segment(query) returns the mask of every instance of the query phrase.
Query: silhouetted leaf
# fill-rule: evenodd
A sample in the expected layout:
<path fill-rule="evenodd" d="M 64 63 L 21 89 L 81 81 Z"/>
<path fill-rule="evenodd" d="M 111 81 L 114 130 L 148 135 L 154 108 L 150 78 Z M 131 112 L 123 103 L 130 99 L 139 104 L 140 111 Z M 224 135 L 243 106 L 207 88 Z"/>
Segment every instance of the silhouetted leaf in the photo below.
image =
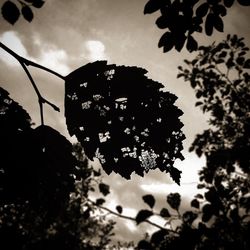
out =
<path fill-rule="evenodd" d="M 238 3 L 244 6 L 250 6 L 250 1 L 248 0 L 238 0 Z"/>
<path fill-rule="evenodd" d="M 98 198 L 95 203 L 97 206 L 100 206 L 104 204 L 105 203 L 105 199 L 101 198 Z"/>
<path fill-rule="evenodd" d="M 30 7 L 26 5 L 24 5 L 21 10 L 23 17 L 29 22 L 31 22 L 33 19 L 33 13 Z"/>
<path fill-rule="evenodd" d="M 204 3 L 200 5 L 196 10 L 196 15 L 200 17 L 203 17 L 207 14 L 209 7 L 208 3 Z"/>
<path fill-rule="evenodd" d="M 215 29 L 216 28 L 218 31 L 223 32 L 224 28 L 224 25 L 222 20 L 220 16 L 218 15 L 214 15 L 214 19 L 213 24 Z"/>
<path fill-rule="evenodd" d="M 148 210 L 140 210 L 136 216 L 135 221 L 136 219 L 137 224 L 141 224 L 139 223 L 143 222 L 149 218 L 149 217 L 153 215 L 153 212 Z"/>
<path fill-rule="evenodd" d="M 227 14 L 227 10 L 224 6 L 220 4 L 217 4 L 213 6 L 212 9 L 215 14 L 216 15 L 225 16 Z"/>
<path fill-rule="evenodd" d="M 32 4 L 32 6 L 34 6 L 36 8 L 40 8 L 44 5 L 45 1 L 41 0 L 34 0 Z"/>
<path fill-rule="evenodd" d="M 211 218 L 213 215 L 213 210 L 211 205 L 209 204 L 207 204 L 203 206 L 202 211 L 203 212 L 202 217 L 202 221 L 204 222 L 208 222 Z"/>
<path fill-rule="evenodd" d="M 166 32 L 160 39 L 158 45 L 158 47 L 163 47 L 163 52 L 165 53 L 171 50 L 174 46 L 174 42 L 172 34 L 170 32 Z"/>
<path fill-rule="evenodd" d="M 237 63 L 242 66 L 244 64 L 245 58 L 243 57 L 238 57 L 236 60 Z"/>
<path fill-rule="evenodd" d="M 175 49 L 179 52 L 181 51 L 185 43 L 187 37 L 186 37 L 184 33 L 178 33 L 178 35 L 176 36 L 174 36 L 174 43 Z"/>
<path fill-rule="evenodd" d="M 218 198 L 218 195 L 215 189 L 216 188 L 210 188 L 206 193 L 205 191 L 205 195 L 204 195 L 207 201 L 211 202 L 212 203 L 216 202 Z"/>
<path fill-rule="evenodd" d="M 167 197 L 167 201 L 171 208 L 176 209 L 174 210 L 178 210 L 181 202 L 181 197 L 179 193 L 170 193 Z"/>
<path fill-rule="evenodd" d="M 138 242 L 137 249 L 140 250 L 153 250 L 152 246 L 151 245 L 148 241 L 144 240 L 142 240 Z"/>
<path fill-rule="evenodd" d="M 165 16 L 161 16 L 156 20 L 156 24 L 158 28 L 163 29 L 167 28 L 169 24 L 168 18 Z"/>
<path fill-rule="evenodd" d="M 156 11 L 157 11 L 166 4 L 167 4 L 171 1 L 167 0 L 149 0 L 146 4 L 144 8 L 144 14 L 150 14 Z"/>
<path fill-rule="evenodd" d="M 100 183 L 99 186 L 99 191 L 105 196 L 109 194 L 110 193 L 110 189 L 109 191 L 110 188 L 109 185 L 103 184 L 105 183 Z"/>
<path fill-rule="evenodd" d="M 11 24 L 13 25 L 18 19 L 20 15 L 20 12 L 16 5 L 12 2 L 10 1 L 6 1 L 2 6 L 2 8 L 1 9 L 3 18 Z"/>
<path fill-rule="evenodd" d="M 207 15 L 207 17 L 205 23 L 205 31 L 208 36 L 211 36 L 213 32 L 214 20 L 214 14 L 210 13 Z"/>
<path fill-rule="evenodd" d="M 65 113 L 68 130 L 71 135 L 75 135 L 84 147 L 84 152 L 89 159 L 98 158 L 105 172 L 109 174 L 113 171 L 128 179 L 130 178 L 132 171 L 142 176 L 151 169 L 159 168 L 162 171 L 169 173 L 173 180 L 180 183 L 180 171 L 173 167 L 173 159 L 184 159 L 180 152 L 183 147 L 181 142 L 185 137 L 180 129 L 184 125 L 180 122 L 179 117 L 183 113 L 174 104 L 176 97 L 168 92 L 162 90 L 163 85 L 146 77 L 145 75 L 147 71 L 141 68 L 111 65 L 107 65 L 107 61 L 100 61 L 88 64 L 74 71 L 66 77 L 65 88 Z"/>
<path fill-rule="evenodd" d="M 155 204 L 155 200 L 154 196 L 149 194 L 150 195 L 145 195 L 142 197 L 144 202 L 148 205 L 149 205 L 150 208 L 153 208 Z"/>
<path fill-rule="evenodd" d="M 191 202 L 191 206 L 198 209 L 200 206 L 200 204 L 198 200 L 197 199 L 193 199 Z"/>
<path fill-rule="evenodd" d="M 224 5 L 228 8 L 229 8 L 233 5 L 234 1 L 235 0 L 224 0 Z"/>
<path fill-rule="evenodd" d="M 195 106 L 199 106 L 203 104 L 202 102 L 197 102 L 196 101 Z"/>
<path fill-rule="evenodd" d="M 169 172 L 172 179 L 179 185 L 180 185 L 180 181 L 181 175 L 182 172 L 178 169 L 174 167 L 169 167 L 168 172 Z M 184 158 L 183 159 L 180 155 L 181 159 L 182 161 Z"/>
<path fill-rule="evenodd" d="M 165 238 L 165 237 L 168 233 L 168 231 L 164 229 L 160 229 L 162 230 L 159 230 L 153 233 L 151 237 L 150 242 L 155 245 L 159 245 L 159 243 L 163 241 Z"/>
<path fill-rule="evenodd" d="M 244 64 L 243 68 L 249 69 L 250 67 L 250 59 L 247 59 Z"/>
<path fill-rule="evenodd" d="M 160 212 L 160 216 L 164 217 L 162 218 L 167 218 L 171 217 L 171 216 L 167 208 L 162 208 Z"/>
<path fill-rule="evenodd" d="M 122 206 L 118 205 L 117 207 L 116 205 L 116 209 L 119 214 L 122 214 L 123 209 Z"/>
<path fill-rule="evenodd" d="M 189 52 L 192 52 L 197 50 L 198 46 L 198 44 L 196 40 L 190 35 L 189 37 L 188 35 L 187 43 L 186 47 Z"/>
<path fill-rule="evenodd" d="M 197 214 L 191 211 L 187 211 L 183 214 L 182 219 L 183 217 L 183 222 L 191 225 L 198 216 Z"/>
<path fill-rule="evenodd" d="M 195 198 L 199 199 L 203 199 L 204 198 L 202 194 L 198 194 L 194 196 L 196 197 Z"/>

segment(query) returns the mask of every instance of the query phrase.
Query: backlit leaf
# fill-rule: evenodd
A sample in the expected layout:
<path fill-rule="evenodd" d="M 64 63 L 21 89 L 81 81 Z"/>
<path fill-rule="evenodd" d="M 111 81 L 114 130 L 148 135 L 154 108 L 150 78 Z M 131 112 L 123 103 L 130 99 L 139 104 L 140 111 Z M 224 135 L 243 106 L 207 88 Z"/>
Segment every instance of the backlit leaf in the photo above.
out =
<path fill-rule="evenodd" d="M 140 223 L 145 221 L 146 220 L 151 216 L 153 215 L 152 211 L 146 210 L 140 210 L 136 216 L 135 221 L 136 219 L 137 224 L 141 224 Z"/>
<path fill-rule="evenodd" d="M 31 22 L 33 19 L 33 13 L 30 7 L 26 5 L 22 7 L 21 11 L 24 18 L 29 22 Z"/>
<path fill-rule="evenodd" d="M 114 171 L 128 180 L 133 172 L 142 176 L 150 170 L 158 168 L 162 171 L 169 173 L 173 180 L 180 183 L 180 171 L 173 166 L 174 159 L 183 159 L 181 152 L 183 147 L 182 142 L 185 137 L 181 130 L 183 125 L 179 119 L 183 112 L 174 105 L 176 96 L 162 89 L 164 85 L 150 79 L 145 75 L 147 71 L 141 68 L 111 65 L 107 65 L 107 61 L 99 61 L 94 63 L 90 63 L 78 69 L 71 73 L 66 77 L 65 90 L 65 113 L 68 130 L 71 135 L 75 135 L 82 145 L 86 156 L 91 159 L 94 157 L 98 158 L 105 172 L 109 174 Z"/>
<path fill-rule="evenodd" d="M 153 195 L 145 195 L 142 197 L 144 202 L 148 205 L 149 205 L 150 208 L 153 208 L 155 203 L 155 199 Z"/>
<path fill-rule="evenodd" d="M 15 3 L 14 5 L 14 3 L 10 1 L 6 1 L 2 6 L 2 8 L 1 9 L 3 18 L 11 24 L 13 25 L 18 19 L 20 15 L 20 12 L 16 5 Z"/>

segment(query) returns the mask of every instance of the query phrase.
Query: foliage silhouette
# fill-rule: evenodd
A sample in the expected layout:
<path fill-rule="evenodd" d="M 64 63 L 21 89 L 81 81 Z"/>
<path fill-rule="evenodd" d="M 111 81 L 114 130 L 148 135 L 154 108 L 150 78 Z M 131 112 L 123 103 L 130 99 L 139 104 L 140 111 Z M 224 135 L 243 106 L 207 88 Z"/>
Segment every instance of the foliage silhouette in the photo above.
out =
<path fill-rule="evenodd" d="M 86 155 L 91 159 L 96 156 L 100 161 L 106 173 L 110 174 L 113 171 L 128 179 L 133 171 L 142 176 L 151 169 L 159 168 L 162 171 L 168 172 L 175 182 L 179 184 L 180 178 L 180 171 L 172 166 L 176 158 L 184 159 L 181 153 L 182 148 L 182 141 L 185 137 L 181 130 L 182 124 L 179 119 L 183 112 L 173 105 L 177 96 L 161 90 L 163 85 L 148 78 L 144 75 L 148 72 L 142 68 L 111 65 L 107 65 L 107 61 L 98 61 L 86 65 L 69 74 L 66 78 L 65 87 L 65 113 L 67 125 L 70 135 L 75 135 L 84 148 Z"/>
<path fill-rule="evenodd" d="M 190 52 L 198 50 L 198 42 L 195 40 L 194 35 L 197 31 L 199 33 L 203 32 L 204 27 L 206 35 L 211 36 L 215 28 L 218 32 L 223 32 L 224 28 L 223 18 L 227 15 L 227 9 L 232 7 L 232 5 L 237 1 L 231 0 L 208 0 L 204 1 L 198 0 L 182 0 L 184 1 L 176 0 L 149 0 L 146 4 L 144 10 L 144 14 L 150 14 L 160 10 L 161 16 L 156 21 L 156 25 L 161 29 L 167 29 L 160 39 L 158 45 L 159 47 L 163 47 L 163 52 L 167 52 L 174 48 L 178 51 L 181 51 L 186 42 L 186 49 Z M 243 6 L 250 6 L 250 0 L 237 0 L 238 3 Z"/>
<path fill-rule="evenodd" d="M 184 77 L 196 91 L 196 95 L 199 100 L 196 105 L 201 107 L 204 112 L 208 112 L 211 116 L 210 121 L 211 129 L 207 130 L 202 134 L 197 136 L 190 149 L 195 151 L 200 156 L 204 154 L 208 163 L 200 173 L 200 183 L 197 187 L 203 189 L 204 194 L 197 194 L 191 202 L 192 210 L 181 213 L 178 210 L 181 199 L 178 193 L 168 195 L 167 200 L 171 208 L 177 211 L 177 217 L 170 215 L 167 208 L 162 209 L 159 215 L 169 222 L 169 218 L 179 220 L 179 225 L 174 230 L 158 231 L 149 238 L 144 239 L 138 243 L 138 249 L 179 249 L 183 246 L 187 249 L 223 249 L 227 250 L 236 249 L 247 250 L 250 246 L 249 236 L 250 222 L 250 215 L 249 148 L 249 113 L 250 109 L 249 102 L 249 84 L 250 79 L 248 71 L 249 65 L 249 60 L 246 56 L 249 49 L 245 46 L 243 38 L 228 35 L 226 40 L 206 47 L 202 46 L 198 49 L 198 54 L 196 58 L 190 61 L 185 60 L 187 68 L 179 67 L 180 72 L 179 77 Z"/>
<path fill-rule="evenodd" d="M 21 13 L 24 18 L 24 19 L 30 22 L 33 20 L 33 12 L 31 7 L 37 8 L 41 8 L 45 2 L 46 1 L 40 0 L 31 0 L 13 1 L 9 1 L 9 0 L 4 2 L 1 8 L 1 12 L 4 19 L 8 22 L 13 25 L 17 22 L 20 16 Z"/>
<path fill-rule="evenodd" d="M 61 249 L 102 249 L 109 243 L 114 223 L 106 220 L 102 215 L 93 215 L 97 210 L 88 200 L 88 192 L 94 188 L 93 183 L 97 183 L 107 195 L 108 186 L 102 182 L 88 163 L 79 144 L 72 147 L 70 142 L 56 131 L 48 126 L 42 125 L 32 129 L 30 116 L 20 105 L 10 98 L 7 91 L 0 87 L 0 145 L 1 155 L 0 182 L 0 232 L 1 246 L 13 249 Z"/>

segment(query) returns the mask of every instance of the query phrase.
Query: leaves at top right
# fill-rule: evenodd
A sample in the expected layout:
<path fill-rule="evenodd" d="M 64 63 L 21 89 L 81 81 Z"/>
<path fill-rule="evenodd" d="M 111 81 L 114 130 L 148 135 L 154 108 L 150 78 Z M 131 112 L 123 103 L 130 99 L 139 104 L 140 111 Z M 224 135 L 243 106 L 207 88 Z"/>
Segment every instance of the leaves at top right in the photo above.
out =
<path fill-rule="evenodd" d="M 227 14 L 227 9 L 232 7 L 237 2 L 233 0 L 208 0 L 204 1 L 198 0 L 182 0 L 184 1 L 176 0 L 149 0 L 144 7 L 144 14 L 151 14 L 159 10 L 161 15 L 156 21 L 156 25 L 161 29 L 166 29 L 166 31 L 159 40 L 158 46 L 163 48 L 164 53 L 174 49 L 180 52 L 186 43 L 186 49 L 190 52 L 198 50 L 198 44 L 194 37 L 194 33 L 201 33 L 205 31 L 206 36 L 211 36 L 215 30 L 222 32 L 224 31 L 224 26 L 223 19 Z M 237 0 L 238 3 L 243 6 L 250 6 L 250 0 Z"/>

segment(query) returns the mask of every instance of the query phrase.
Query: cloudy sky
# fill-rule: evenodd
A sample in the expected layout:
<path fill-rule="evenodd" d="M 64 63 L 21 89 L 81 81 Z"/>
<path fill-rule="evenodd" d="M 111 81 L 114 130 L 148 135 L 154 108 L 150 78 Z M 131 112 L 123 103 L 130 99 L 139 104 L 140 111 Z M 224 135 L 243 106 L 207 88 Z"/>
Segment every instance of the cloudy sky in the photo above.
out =
<path fill-rule="evenodd" d="M 185 50 L 181 53 L 173 51 L 165 54 L 157 47 L 158 41 L 163 31 L 158 29 L 154 23 L 159 13 L 144 16 L 143 11 L 146 0 L 76 0 L 72 1 L 62 0 L 47 0 L 45 5 L 40 9 L 35 11 L 35 18 L 30 24 L 22 18 L 13 26 L 6 22 L 0 16 L 0 40 L 9 47 L 19 54 L 52 69 L 64 75 L 89 62 L 105 59 L 110 63 L 120 65 L 137 66 L 147 69 L 149 77 L 164 84 L 167 90 L 177 95 L 178 99 L 176 103 L 183 111 L 182 121 L 184 125 L 183 131 L 187 138 L 184 142 L 184 152 L 185 160 L 176 162 L 176 167 L 183 172 L 180 187 L 172 182 L 169 176 L 158 171 L 151 171 L 143 178 L 133 175 L 129 181 L 115 174 L 108 176 L 103 172 L 104 181 L 112 187 L 107 203 L 108 208 L 114 209 L 117 204 L 124 205 L 124 213 L 130 216 L 134 216 L 139 208 L 145 208 L 140 196 L 150 193 L 154 194 L 157 199 L 157 208 L 161 208 L 165 203 L 166 195 L 171 192 L 180 192 L 183 196 L 183 206 L 187 205 L 192 196 L 197 192 L 195 188 L 198 178 L 197 172 L 205 163 L 204 159 L 198 159 L 194 153 L 188 153 L 188 149 L 196 134 L 201 132 L 207 127 L 206 118 L 198 108 L 194 108 L 195 99 L 193 89 L 181 79 L 176 79 L 177 73 L 177 66 L 182 64 L 183 60 L 195 56 L 188 54 Z M 38 104 L 36 96 L 25 74 L 19 64 L 4 51 L 0 51 L 0 85 L 10 92 L 12 98 L 19 102 L 30 114 L 34 122 L 39 125 L 40 121 Z M 65 123 L 63 102 L 64 98 L 64 82 L 56 77 L 38 69 L 30 70 L 44 97 L 60 107 L 61 112 L 57 113 L 47 106 L 45 110 L 45 123 L 55 128 L 72 141 L 76 139 L 69 137 Z M 246 38 L 246 43 L 250 46 L 250 10 L 237 5 L 228 11 L 228 16 L 224 19 L 225 25 L 225 34 L 216 33 L 210 38 L 202 36 L 198 37 L 201 43 L 208 44 L 215 40 L 223 39 L 227 33 L 236 34 Z M 151 229 L 143 225 L 137 228 L 133 222 L 119 220 L 116 228 L 117 238 L 128 240 L 137 239 L 143 236 L 146 231 Z"/>

